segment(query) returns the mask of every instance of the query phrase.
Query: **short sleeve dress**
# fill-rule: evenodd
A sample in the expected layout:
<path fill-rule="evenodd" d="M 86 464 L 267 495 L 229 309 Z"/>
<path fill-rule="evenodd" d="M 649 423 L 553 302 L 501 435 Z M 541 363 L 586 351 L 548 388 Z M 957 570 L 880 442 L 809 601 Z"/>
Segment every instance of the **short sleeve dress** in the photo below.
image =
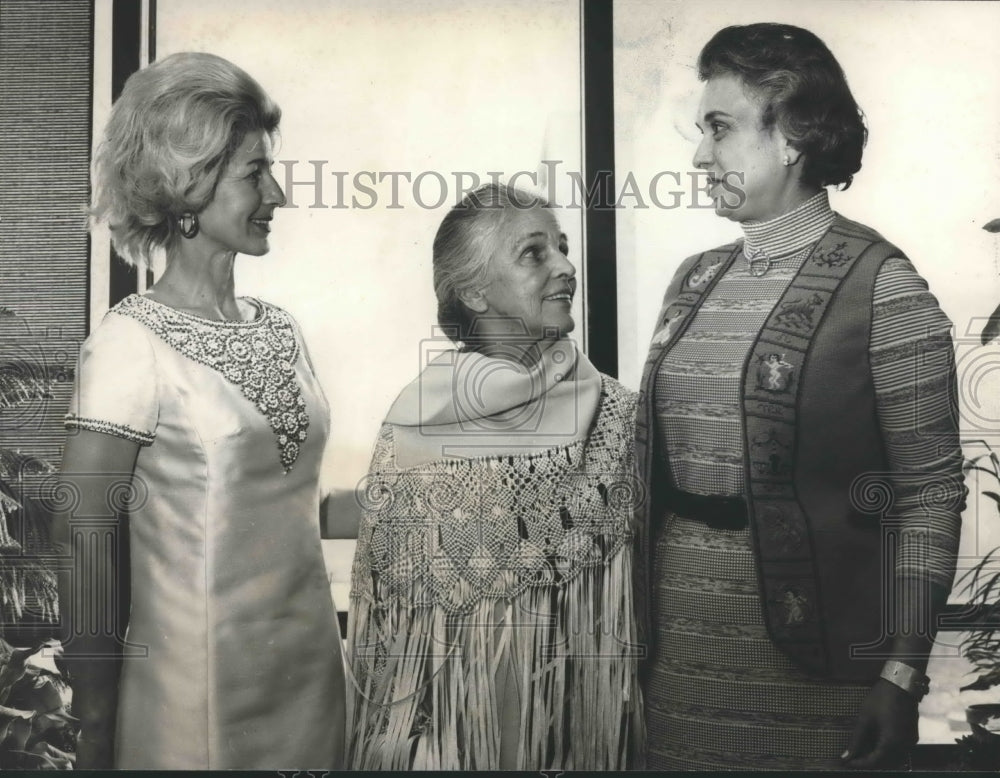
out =
<path fill-rule="evenodd" d="M 84 344 L 67 427 L 106 432 L 141 444 L 134 472 L 135 498 L 130 508 L 131 612 L 127 635 L 130 657 L 125 660 L 120 683 L 116 748 L 117 768 L 206 769 L 332 768 L 338 764 L 333 726 L 343 723 L 344 692 L 339 634 L 319 537 L 319 465 L 329 429 L 329 408 L 310 366 L 295 321 L 283 310 L 252 298 L 239 299 L 245 321 L 212 321 L 172 309 L 144 296 L 132 295 L 113 308 Z"/>

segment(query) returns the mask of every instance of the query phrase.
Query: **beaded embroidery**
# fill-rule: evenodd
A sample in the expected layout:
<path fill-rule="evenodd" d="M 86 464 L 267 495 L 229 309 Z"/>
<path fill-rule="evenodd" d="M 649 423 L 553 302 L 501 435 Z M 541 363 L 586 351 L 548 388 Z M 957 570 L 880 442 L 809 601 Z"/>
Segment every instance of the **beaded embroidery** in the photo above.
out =
<path fill-rule="evenodd" d="M 286 472 L 290 470 L 298 457 L 300 445 L 306 440 L 309 421 L 301 391 L 295 379 L 294 364 L 298 357 L 299 347 L 291 317 L 281 309 L 248 297 L 261 313 L 254 321 L 214 321 L 173 309 L 141 295 L 129 295 L 111 310 L 130 317 L 145 325 L 184 356 L 214 369 L 230 382 L 239 386 L 245 396 L 265 416 L 276 436 L 282 465 Z"/>
<path fill-rule="evenodd" d="M 72 413 L 67 413 L 64 424 L 67 429 L 80 429 L 108 434 L 137 443 L 142 446 L 149 446 L 154 442 L 155 432 L 149 432 L 141 431 L 129 426 L 98 419 L 80 417 Z"/>

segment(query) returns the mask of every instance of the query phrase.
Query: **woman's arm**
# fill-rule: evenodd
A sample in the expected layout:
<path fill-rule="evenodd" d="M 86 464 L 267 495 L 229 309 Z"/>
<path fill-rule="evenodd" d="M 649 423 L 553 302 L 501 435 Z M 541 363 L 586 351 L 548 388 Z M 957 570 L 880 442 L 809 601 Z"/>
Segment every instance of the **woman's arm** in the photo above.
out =
<path fill-rule="evenodd" d="M 947 601 L 954 575 L 965 491 L 962 474 L 962 454 L 959 440 L 956 373 L 950 323 L 920 277 L 905 259 L 889 259 L 880 271 L 875 284 L 870 355 L 882 433 L 892 474 L 893 512 L 901 521 L 894 575 L 895 591 L 883 610 L 893 620 L 886 625 L 892 636 L 889 661 L 899 661 L 924 675 L 936 632 L 937 619 Z M 864 768 L 889 765 L 917 741 L 917 698 L 887 680 L 879 679 L 866 701 L 846 759 L 849 766 Z"/>
<path fill-rule="evenodd" d="M 128 575 L 128 569 L 122 569 L 116 544 L 121 542 L 120 514 L 115 509 L 115 494 L 131 483 L 139 446 L 136 442 L 98 432 L 81 430 L 69 436 L 65 447 L 60 478 L 61 493 L 75 495 L 71 509 L 55 512 L 54 540 L 62 556 L 72 559 L 70 569 L 59 571 L 59 595 L 65 660 L 72 678 L 73 713 L 81 722 L 76 765 L 78 769 L 108 769 L 113 767 L 113 744 L 124 624 L 120 624 L 117 603 L 120 576 Z"/>

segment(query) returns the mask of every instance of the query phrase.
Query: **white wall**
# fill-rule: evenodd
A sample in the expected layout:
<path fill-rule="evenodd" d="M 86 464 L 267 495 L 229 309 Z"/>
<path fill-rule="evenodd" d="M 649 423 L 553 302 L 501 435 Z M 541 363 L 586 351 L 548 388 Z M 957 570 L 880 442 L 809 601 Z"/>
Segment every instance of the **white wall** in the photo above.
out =
<path fill-rule="evenodd" d="M 296 160 L 294 180 L 313 180 L 312 160 L 325 160 L 322 202 L 329 207 L 337 202 L 334 171 L 347 171 L 344 200 L 351 201 L 353 175 L 359 171 L 438 171 L 448 179 L 447 203 L 435 210 L 418 207 L 411 186 L 399 178 L 399 208 L 391 208 L 391 178 L 375 187 L 379 198 L 374 209 L 313 208 L 315 187 L 297 185 L 291 193 L 297 207 L 276 214 L 270 254 L 262 258 L 242 257 L 237 264 L 237 293 L 256 295 L 288 308 L 302 325 L 334 415 L 323 477 L 328 488 L 352 488 L 365 473 L 377 428 L 392 399 L 420 368 L 420 339 L 430 336 L 436 307 L 431 282 L 431 243 L 440 219 L 457 198 L 453 171 L 470 171 L 487 180 L 488 171 L 538 171 L 541 159 L 565 160 L 564 169 L 580 170 L 580 49 L 578 4 L 573 0 L 506 0 L 489 3 L 296 0 L 172 0 L 157 4 L 157 59 L 182 50 L 207 50 L 232 60 L 252 74 L 284 109 L 277 160 Z M 568 210 L 559 214 L 571 245 L 571 258 L 580 269 L 580 212 Z M 424 179 L 416 196 L 426 204 L 440 199 L 440 185 L 431 177 Z M 366 205 L 371 199 L 357 190 L 357 201 Z M 576 318 L 583 320 L 578 295 Z M 274 167 L 281 183 L 284 167 Z"/>

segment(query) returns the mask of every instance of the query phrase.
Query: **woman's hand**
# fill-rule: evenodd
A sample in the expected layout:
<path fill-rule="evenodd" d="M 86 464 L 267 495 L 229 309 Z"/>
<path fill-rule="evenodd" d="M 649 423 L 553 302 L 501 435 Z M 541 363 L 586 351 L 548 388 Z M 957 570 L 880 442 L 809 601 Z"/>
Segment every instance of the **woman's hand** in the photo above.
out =
<path fill-rule="evenodd" d="M 846 766 L 855 769 L 902 767 L 910 750 L 918 741 L 918 703 L 915 697 L 893 684 L 880 678 L 872 688 L 862 705 L 849 747 L 840 758 Z"/>

